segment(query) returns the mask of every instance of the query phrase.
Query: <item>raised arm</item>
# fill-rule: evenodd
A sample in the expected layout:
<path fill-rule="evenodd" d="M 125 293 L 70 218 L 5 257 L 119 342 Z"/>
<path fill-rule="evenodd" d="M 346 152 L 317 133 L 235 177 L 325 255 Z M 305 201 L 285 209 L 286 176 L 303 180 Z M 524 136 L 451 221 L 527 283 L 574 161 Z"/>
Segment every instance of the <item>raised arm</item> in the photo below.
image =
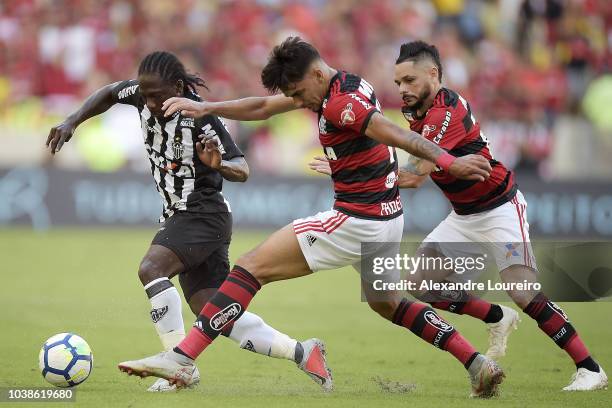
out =
<path fill-rule="evenodd" d="M 483 157 L 479 155 L 468 155 L 460 157 L 454 157 L 434 143 L 428 140 L 417 133 L 412 131 L 407 131 L 396 125 L 378 112 L 375 112 L 370 119 L 365 132 L 367 136 L 386 145 L 400 148 L 413 155 L 429 161 L 436 164 L 454 176 L 461 179 L 478 180 L 483 181 L 489 176 L 491 169 L 489 162 Z"/>
<path fill-rule="evenodd" d="M 115 104 L 113 92 L 120 82 L 116 82 L 105 86 L 92 93 L 78 110 L 71 114 L 61 123 L 51 128 L 45 145 L 50 148 L 52 155 L 60 151 L 64 143 L 69 141 L 72 137 L 75 130 L 80 124 L 90 118 L 98 115 L 106 111 Z"/>
<path fill-rule="evenodd" d="M 229 119 L 247 121 L 264 120 L 274 115 L 297 109 L 292 99 L 283 95 L 275 95 L 263 97 L 249 97 L 241 99 L 218 102 L 212 102 L 206 101 L 198 102 L 186 98 L 174 97 L 165 101 L 162 108 L 165 112 L 165 116 L 170 116 L 179 110 L 183 116 L 198 118 L 208 114 L 219 116 Z"/>

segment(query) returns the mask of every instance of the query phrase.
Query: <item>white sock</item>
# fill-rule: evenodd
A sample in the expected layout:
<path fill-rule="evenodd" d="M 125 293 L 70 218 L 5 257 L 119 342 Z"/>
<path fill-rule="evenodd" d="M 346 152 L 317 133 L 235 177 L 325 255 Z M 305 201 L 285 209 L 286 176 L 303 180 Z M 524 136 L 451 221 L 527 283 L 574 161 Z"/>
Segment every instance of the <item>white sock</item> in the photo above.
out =
<path fill-rule="evenodd" d="M 234 324 L 229 337 L 240 345 L 241 348 L 272 357 L 294 360 L 297 341 L 282 333 L 268 325 L 257 315 L 246 311 Z"/>
<path fill-rule="evenodd" d="M 144 288 L 151 302 L 152 308 L 150 315 L 165 350 L 170 350 L 179 344 L 185 337 L 185 332 L 182 314 L 182 305 L 180 297 L 177 290 L 168 278 L 158 278 L 147 284 Z"/>

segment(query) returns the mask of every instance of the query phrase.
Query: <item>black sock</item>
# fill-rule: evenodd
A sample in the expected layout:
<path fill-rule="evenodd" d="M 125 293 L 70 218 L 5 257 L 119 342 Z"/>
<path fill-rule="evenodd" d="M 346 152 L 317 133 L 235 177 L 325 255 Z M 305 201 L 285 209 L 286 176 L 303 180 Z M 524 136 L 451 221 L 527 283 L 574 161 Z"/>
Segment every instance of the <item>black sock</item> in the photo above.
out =
<path fill-rule="evenodd" d="M 593 360 L 591 356 L 590 356 L 585 359 L 577 363 L 576 364 L 577 369 L 580 368 L 584 368 L 592 372 L 600 372 L 600 368 L 598 364 Z"/>
<path fill-rule="evenodd" d="M 295 348 L 294 361 L 299 364 L 302 360 L 303 358 L 304 350 L 302 344 L 299 342 L 298 341 Z"/>
<path fill-rule="evenodd" d="M 191 359 L 193 358 L 189 356 L 179 348 L 174 346 L 173 351 L 177 353 L 185 356 Z"/>
<path fill-rule="evenodd" d="M 473 353 L 471 357 L 468 359 L 464 365 L 465 369 L 469 369 L 470 365 L 472 364 L 475 359 L 480 353 L 476 352 L 474 353 Z"/>
<path fill-rule="evenodd" d="M 485 323 L 496 323 L 500 321 L 503 317 L 503 312 L 500 306 L 496 304 L 492 304 L 491 307 L 484 320 Z"/>

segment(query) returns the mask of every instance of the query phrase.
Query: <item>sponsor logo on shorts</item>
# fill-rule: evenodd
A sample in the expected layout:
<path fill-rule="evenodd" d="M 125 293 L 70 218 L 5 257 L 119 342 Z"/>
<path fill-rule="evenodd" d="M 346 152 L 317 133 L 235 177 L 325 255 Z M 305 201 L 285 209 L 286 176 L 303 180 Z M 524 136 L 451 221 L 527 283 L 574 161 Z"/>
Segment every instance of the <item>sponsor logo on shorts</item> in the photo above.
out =
<path fill-rule="evenodd" d="M 519 253 L 515 250 L 521 245 L 517 243 L 509 243 L 505 245 L 505 246 L 507 250 L 506 255 L 506 259 L 507 259 L 512 256 L 513 257 L 518 257 L 519 255 Z"/>
<path fill-rule="evenodd" d="M 167 305 L 161 308 L 153 309 L 150 312 L 151 318 L 154 324 L 158 322 L 167 314 L 168 310 L 168 306 Z"/>
<path fill-rule="evenodd" d="M 315 243 L 317 239 L 316 237 L 309 234 L 307 234 L 306 237 L 307 243 L 308 241 L 309 246 L 311 246 Z"/>
<path fill-rule="evenodd" d="M 453 326 L 443 321 L 435 312 L 429 310 L 425 312 L 424 317 L 427 322 L 438 329 L 442 332 L 450 332 L 453 330 Z"/>
<path fill-rule="evenodd" d="M 216 313 L 210 320 L 210 326 L 213 330 L 218 331 L 222 329 L 226 324 L 236 319 L 240 313 L 242 309 L 240 304 L 236 303 L 232 303 L 226 307 L 222 310 Z"/>

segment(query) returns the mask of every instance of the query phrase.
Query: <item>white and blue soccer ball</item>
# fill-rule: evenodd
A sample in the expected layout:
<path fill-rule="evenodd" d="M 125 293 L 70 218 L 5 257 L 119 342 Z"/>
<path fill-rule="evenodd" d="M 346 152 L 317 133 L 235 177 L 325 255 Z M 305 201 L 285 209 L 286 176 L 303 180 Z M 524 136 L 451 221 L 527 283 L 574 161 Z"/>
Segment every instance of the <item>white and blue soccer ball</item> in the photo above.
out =
<path fill-rule="evenodd" d="M 77 335 L 70 333 L 60 333 L 49 338 L 43 345 L 39 354 L 39 367 L 43 376 L 47 382 L 58 387 L 73 387 L 85 381 L 89 376 L 91 372 L 93 363 L 93 356 L 90 347 L 85 340 Z"/>

